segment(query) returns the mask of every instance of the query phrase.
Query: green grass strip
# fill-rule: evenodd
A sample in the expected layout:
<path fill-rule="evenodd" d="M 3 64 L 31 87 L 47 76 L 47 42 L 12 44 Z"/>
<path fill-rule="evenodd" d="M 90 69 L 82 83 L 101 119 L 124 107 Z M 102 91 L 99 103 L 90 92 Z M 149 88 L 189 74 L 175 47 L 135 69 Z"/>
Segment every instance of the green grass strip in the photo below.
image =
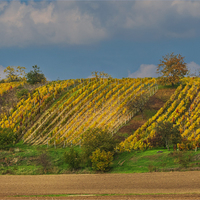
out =
<path fill-rule="evenodd" d="M 8 196 L 11 197 L 62 197 L 79 196 L 134 196 L 151 195 L 187 195 L 200 194 L 200 193 L 134 193 L 120 194 L 112 193 L 114 194 L 110 193 L 112 194 L 55 194 L 39 195 L 20 195 Z"/>

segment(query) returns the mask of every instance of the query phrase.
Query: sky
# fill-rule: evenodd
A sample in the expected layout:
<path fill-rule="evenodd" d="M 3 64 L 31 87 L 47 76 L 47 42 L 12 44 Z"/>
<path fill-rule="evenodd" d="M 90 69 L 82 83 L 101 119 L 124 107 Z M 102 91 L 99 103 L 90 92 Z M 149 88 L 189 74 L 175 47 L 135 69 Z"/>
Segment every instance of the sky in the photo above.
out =
<path fill-rule="evenodd" d="M 91 72 L 96 71 L 103 71 L 115 78 L 132 77 L 130 78 L 145 77 L 157 77 L 156 68 L 163 56 L 174 52 L 175 55 L 180 54 L 185 57 L 184 60 L 192 73 L 200 69 L 200 0 L 104 0 L 10 0 L 0 0 L 0 70 L 1 78 L 5 77 L 3 70 L 9 66 L 19 66 L 26 67 L 26 72 L 30 71 L 34 65 L 37 65 L 48 80 L 59 80 L 83 78 L 87 78 L 91 76 Z"/>

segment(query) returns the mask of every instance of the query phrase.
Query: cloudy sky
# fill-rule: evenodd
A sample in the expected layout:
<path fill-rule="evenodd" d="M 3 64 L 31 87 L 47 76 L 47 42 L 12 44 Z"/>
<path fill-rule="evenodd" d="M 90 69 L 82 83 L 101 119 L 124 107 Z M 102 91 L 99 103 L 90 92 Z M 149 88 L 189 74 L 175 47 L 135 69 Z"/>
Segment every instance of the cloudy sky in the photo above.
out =
<path fill-rule="evenodd" d="M 192 72 L 200 67 L 200 0 L 195 0 L 120 0 L 75 0 L 71 1 L 67 0 L 8 0 L 10 1 L 0 0 L 0 71 L 1 77 L 5 77 L 2 73 L 7 66 L 22 66 L 27 68 L 26 72 L 30 71 L 33 65 L 38 65 L 49 80 L 82 78 L 86 78 L 90 76 L 92 71 L 103 71 L 116 78 L 129 77 L 146 77 L 157 76 L 155 72 L 156 68 L 163 56 L 169 53 L 180 54 L 185 57 L 185 61 Z"/>

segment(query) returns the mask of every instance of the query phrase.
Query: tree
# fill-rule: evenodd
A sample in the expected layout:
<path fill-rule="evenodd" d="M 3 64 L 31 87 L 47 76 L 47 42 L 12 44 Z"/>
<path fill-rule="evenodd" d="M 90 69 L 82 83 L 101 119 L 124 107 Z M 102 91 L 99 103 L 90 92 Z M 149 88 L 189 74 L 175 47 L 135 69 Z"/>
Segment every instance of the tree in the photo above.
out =
<path fill-rule="evenodd" d="M 108 152 L 109 151 L 113 153 L 117 142 L 113 139 L 112 135 L 108 130 L 104 130 L 100 128 L 96 128 L 92 129 L 88 129 L 84 134 L 84 138 L 81 144 L 83 149 L 83 155 L 87 161 L 87 162 L 91 164 L 90 161 L 90 157 L 95 150 L 99 148 L 101 152 L 102 151 L 105 150 L 103 151 Z"/>
<path fill-rule="evenodd" d="M 32 70 L 28 73 L 27 74 L 26 76 L 27 80 L 28 83 L 33 84 L 44 82 L 46 81 L 46 79 L 43 73 L 41 73 L 40 68 L 36 65 L 31 67 L 34 69 Z"/>
<path fill-rule="evenodd" d="M 107 74 L 108 73 L 95 71 L 93 72 L 92 73 L 92 77 L 95 77 L 96 79 L 99 78 L 112 78 L 111 75 Z"/>
<path fill-rule="evenodd" d="M 172 54 L 168 54 L 165 56 L 163 56 L 163 60 L 160 60 L 160 64 L 158 64 L 157 71 L 157 73 L 161 74 L 159 81 L 162 84 L 168 84 L 166 85 L 172 84 L 172 86 L 177 83 L 179 82 L 180 78 L 182 78 L 186 75 L 188 74 L 188 70 L 186 64 L 183 59 L 185 58 L 180 55 L 174 55 L 174 53 L 170 53 Z"/>
<path fill-rule="evenodd" d="M 144 119 L 144 116 L 143 111 L 144 111 L 146 107 L 145 104 L 147 101 L 148 98 L 149 100 L 149 94 L 150 93 L 146 92 L 142 94 L 139 94 L 141 95 L 135 97 L 133 101 L 129 102 L 127 106 L 129 110 L 133 110 L 134 109 L 139 110 L 139 111 L 142 115 L 142 119 Z"/>
<path fill-rule="evenodd" d="M 11 128 L 1 128 L 0 126 L 0 149 L 5 147 L 5 146 L 13 144 L 17 139 L 17 134 L 15 134 Z"/>
<path fill-rule="evenodd" d="M 66 163 L 70 165 L 69 166 L 70 170 L 76 170 L 80 168 L 81 161 L 81 157 L 78 151 L 73 148 L 75 147 L 71 147 L 69 151 L 70 152 L 65 152 L 64 154 L 64 158 Z"/>
<path fill-rule="evenodd" d="M 7 80 L 8 82 L 19 81 L 23 81 L 27 80 L 25 78 L 26 72 L 25 74 L 25 69 L 27 68 L 23 67 L 17 66 L 19 67 L 13 66 L 8 66 L 4 71 L 5 75 L 6 73 Z"/>
<path fill-rule="evenodd" d="M 181 142 L 181 134 L 179 130 L 178 126 L 177 126 L 172 123 L 168 121 L 163 121 L 158 123 L 156 128 L 155 129 L 156 133 L 152 141 L 152 139 L 149 140 L 150 144 L 152 142 L 156 142 L 158 146 L 166 146 L 168 149 L 169 151 L 169 147 L 172 143 L 172 145 L 176 145 Z"/>

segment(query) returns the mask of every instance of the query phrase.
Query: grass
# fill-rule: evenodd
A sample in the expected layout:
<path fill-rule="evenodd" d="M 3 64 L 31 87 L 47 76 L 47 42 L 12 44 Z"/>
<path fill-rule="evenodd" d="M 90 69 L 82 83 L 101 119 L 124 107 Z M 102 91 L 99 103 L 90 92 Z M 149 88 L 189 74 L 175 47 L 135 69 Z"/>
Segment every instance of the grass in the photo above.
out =
<path fill-rule="evenodd" d="M 69 169 L 68 164 L 65 163 L 64 158 L 64 152 L 69 151 L 70 147 L 62 148 L 47 147 L 46 145 L 32 146 L 27 145 L 20 142 L 14 146 L 10 146 L 7 150 L 0 150 L 0 174 L 21 175 L 51 174 L 59 174 L 78 173 L 82 174 L 89 173 L 95 173 L 90 167 L 82 166 L 81 170 L 71 172 Z M 142 151 L 137 151 L 118 153 L 114 156 L 114 160 L 111 169 L 108 173 L 140 173 L 158 171 L 164 171 L 187 170 L 199 170 L 200 166 L 200 151 L 194 152 L 196 151 L 179 152 L 167 151 L 167 149 L 161 148 L 157 148 L 152 150 Z M 75 147 L 76 150 L 81 151 L 80 147 Z M 159 154 L 158 151 L 163 151 Z"/>
<path fill-rule="evenodd" d="M 27 174 L 31 175 L 38 174 L 56 174 L 69 173 L 68 170 L 68 164 L 65 163 L 63 158 L 64 152 L 69 150 L 69 147 L 63 148 L 59 148 L 49 147 L 48 149 L 46 145 L 32 146 L 30 146 L 26 144 L 20 143 L 19 143 L 14 146 L 13 146 L 6 150 L 0 150 L 0 174 L 13 174 L 22 175 Z M 47 170 L 45 172 L 44 169 L 46 164 L 48 164 L 49 165 Z M 41 163 L 41 158 L 40 160 L 41 155 L 43 155 L 42 159 L 45 161 Z"/>
<path fill-rule="evenodd" d="M 145 110 L 144 111 L 144 118 L 147 119 L 148 119 L 154 116 L 157 112 L 157 110 L 153 109 L 147 109 Z"/>
<path fill-rule="evenodd" d="M 39 195 L 16 195 L 12 197 L 74 197 L 91 196 L 135 196 L 152 195 L 159 195 L 157 196 L 162 195 L 196 195 L 194 194 L 198 195 L 200 193 L 129 193 L 118 194 L 114 193 L 108 194 L 104 193 L 106 194 L 55 194 Z"/>
<path fill-rule="evenodd" d="M 174 86 L 170 85 L 160 85 L 159 83 L 158 88 L 159 89 L 173 89 L 177 88 L 180 84 L 175 84 Z"/>
<path fill-rule="evenodd" d="M 145 151 L 141 151 L 125 152 L 115 155 L 115 158 L 110 173 L 140 173 L 158 171 L 156 172 L 165 171 L 174 171 L 179 170 L 177 171 L 186 170 L 191 170 L 195 167 L 200 169 L 200 152 L 191 151 L 183 152 L 173 152 L 163 148 L 158 148 L 154 149 Z M 188 157 L 191 156 L 190 160 Z M 160 152 L 162 153 L 157 153 Z"/>

